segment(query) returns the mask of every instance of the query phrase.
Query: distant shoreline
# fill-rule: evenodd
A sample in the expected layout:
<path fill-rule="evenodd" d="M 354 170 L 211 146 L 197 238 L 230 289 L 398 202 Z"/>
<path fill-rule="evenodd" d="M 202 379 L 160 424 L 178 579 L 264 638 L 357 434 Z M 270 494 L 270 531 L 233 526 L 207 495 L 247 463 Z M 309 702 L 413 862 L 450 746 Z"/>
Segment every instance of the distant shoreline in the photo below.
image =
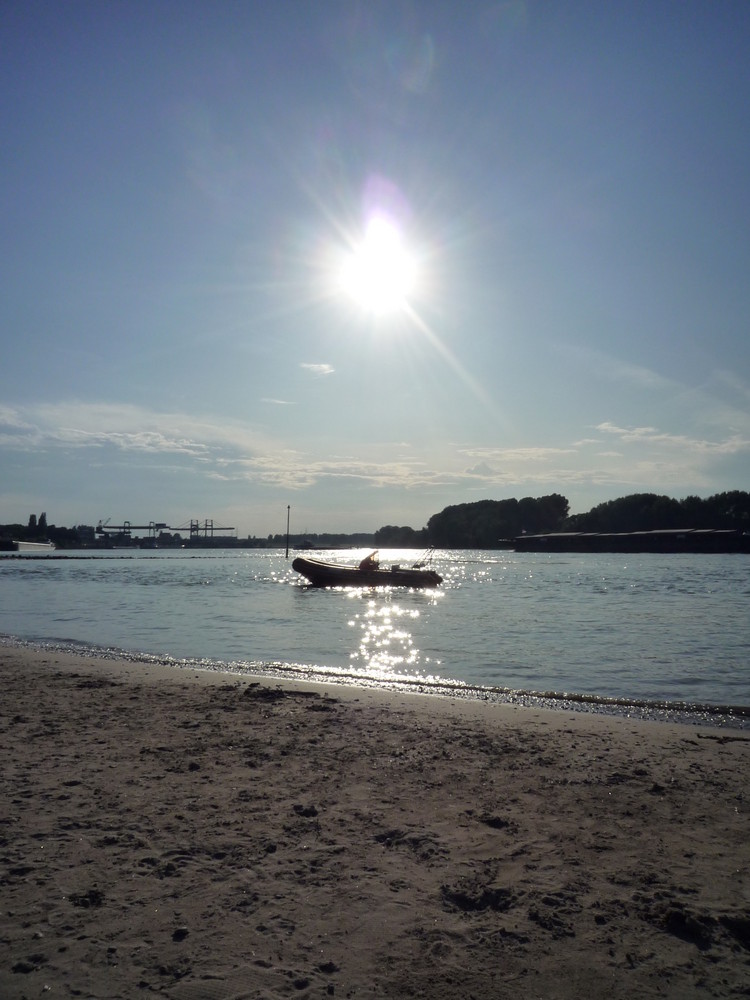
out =
<path fill-rule="evenodd" d="M 750 553 L 750 533 L 734 529 L 657 529 L 644 531 L 614 532 L 551 532 L 539 534 L 526 534 L 499 540 L 495 547 L 479 546 L 483 551 L 589 553 L 723 554 Z M 131 551 L 144 549 L 170 551 L 193 550 L 273 550 L 285 547 L 281 545 L 255 545 L 240 539 L 203 539 L 180 543 L 162 542 L 135 537 L 126 541 L 104 545 L 82 545 L 76 548 L 47 542 L 31 542 L 1 539 L 0 557 L 49 549 L 65 552 L 98 552 Z M 359 540 L 350 543 L 291 545 L 295 551 L 327 551 L 352 549 L 376 544 Z M 384 549 L 413 550 L 415 546 L 383 545 Z M 448 546 L 452 550 L 461 550 L 462 546 Z M 472 550 L 476 546 L 463 546 Z"/>

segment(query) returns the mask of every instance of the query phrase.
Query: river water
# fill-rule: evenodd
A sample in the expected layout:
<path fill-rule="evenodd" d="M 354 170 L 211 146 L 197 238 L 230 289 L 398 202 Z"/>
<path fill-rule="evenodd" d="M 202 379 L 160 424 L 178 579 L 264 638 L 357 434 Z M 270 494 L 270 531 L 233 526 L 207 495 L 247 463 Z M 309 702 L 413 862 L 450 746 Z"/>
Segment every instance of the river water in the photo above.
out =
<path fill-rule="evenodd" d="M 0 557 L 0 636 L 79 650 L 83 647 L 244 671 L 380 683 L 406 682 L 427 691 L 448 686 L 543 694 L 590 696 L 594 704 L 612 699 L 628 704 L 659 702 L 750 707 L 750 555 L 544 554 L 458 550 L 436 552 L 433 564 L 445 579 L 438 591 L 310 589 L 279 550 L 116 550 L 33 557 Z M 421 552 L 382 551 L 381 562 L 411 565 Z M 321 554 L 347 563 L 359 559 L 361 550 Z"/>

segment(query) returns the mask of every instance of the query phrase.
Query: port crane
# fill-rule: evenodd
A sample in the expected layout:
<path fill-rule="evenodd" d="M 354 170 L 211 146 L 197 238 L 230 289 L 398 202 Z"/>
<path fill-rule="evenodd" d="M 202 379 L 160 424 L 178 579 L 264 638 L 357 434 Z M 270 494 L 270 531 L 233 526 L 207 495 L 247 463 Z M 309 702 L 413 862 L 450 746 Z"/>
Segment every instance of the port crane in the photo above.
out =
<path fill-rule="evenodd" d="M 129 521 L 125 521 L 121 524 L 111 525 L 110 518 L 98 522 L 95 530 L 96 534 L 105 536 L 112 535 L 122 537 L 129 537 L 133 531 L 147 531 L 150 539 L 156 539 L 160 531 L 189 532 L 190 539 L 207 538 L 214 538 L 216 532 L 224 532 L 235 531 L 235 527 L 221 526 L 215 525 L 213 519 L 205 519 L 202 524 L 198 519 L 191 519 L 189 524 L 174 528 L 163 522 L 152 521 L 145 525 L 133 524 Z"/>
<path fill-rule="evenodd" d="M 213 519 L 205 519 L 202 525 L 197 519 L 191 519 L 189 526 L 190 539 L 202 537 L 205 538 L 213 538 L 215 532 L 221 532 L 236 531 L 234 527 L 219 526 L 215 525 Z M 183 527 L 170 530 L 181 531 L 186 529 Z"/>
<path fill-rule="evenodd" d="M 130 535 L 132 531 L 147 530 L 150 538 L 156 538 L 158 531 L 169 529 L 167 524 L 153 521 L 146 525 L 134 525 L 129 521 L 125 521 L 121 524 L 117 525 L 110 525 L 110 519 L 109 518 L 104 521 L 100 520 L 97 525 L 95 531 L 99 535 Z"/>

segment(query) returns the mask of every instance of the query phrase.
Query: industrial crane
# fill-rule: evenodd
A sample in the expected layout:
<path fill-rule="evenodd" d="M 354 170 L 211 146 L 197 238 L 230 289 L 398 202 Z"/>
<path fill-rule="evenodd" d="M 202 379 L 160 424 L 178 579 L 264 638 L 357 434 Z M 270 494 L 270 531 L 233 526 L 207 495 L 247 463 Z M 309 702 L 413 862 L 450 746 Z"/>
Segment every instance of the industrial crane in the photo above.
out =
<path fill-rule="evenodd" d="M 129 520 L 120 525 L 109 525 L 109 518 L 105 521 L 99 521 L 95 530 L 96 534 L 103 535 L 113 534 L 118 535 L 128 535 L 135 530 L 148 530 L 150 537 L 156 537 L 158 531 L 167 530 L 169 526 L 165 523 L 150 522 L 146 525 L 133 525 Z"/>
<path fill-rule="evenodd" d="M 179 528 L 172 528 L 166 523 L 152 521 L 145 525 L 134 525 L 129 520 L 117 525 L 110 525 L 110 518 L 98 522 L 95 530 L 98 535 L 130 536 L 132 531 L 148 531 L 148 537 L 155 539 L 160 531 L 186 531 L 186 525 Z M 191 539 L 198 538 L 213 538 L 216 532 L 236 531 L 235 527 L 221 526 L 215 526 L 213 519 L 205 519 L 202 525 L 198 519 L 191 519 L 188 528 Z"/>

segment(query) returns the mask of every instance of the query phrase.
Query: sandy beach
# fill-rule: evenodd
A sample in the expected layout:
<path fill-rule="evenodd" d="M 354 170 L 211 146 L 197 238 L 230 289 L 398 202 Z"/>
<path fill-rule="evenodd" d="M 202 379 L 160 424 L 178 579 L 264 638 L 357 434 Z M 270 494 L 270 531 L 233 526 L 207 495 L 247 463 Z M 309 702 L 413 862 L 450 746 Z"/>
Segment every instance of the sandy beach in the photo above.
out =
<path fill-rule="evenodd" d="M 352 689 L 289 685 L 0 646 L 2 758 L 0 996 L 130 998 L 155 993 L 177 1000 L 299 997 L 547 998 L 750 997 L 750 737 L 745 733 Z"/>

